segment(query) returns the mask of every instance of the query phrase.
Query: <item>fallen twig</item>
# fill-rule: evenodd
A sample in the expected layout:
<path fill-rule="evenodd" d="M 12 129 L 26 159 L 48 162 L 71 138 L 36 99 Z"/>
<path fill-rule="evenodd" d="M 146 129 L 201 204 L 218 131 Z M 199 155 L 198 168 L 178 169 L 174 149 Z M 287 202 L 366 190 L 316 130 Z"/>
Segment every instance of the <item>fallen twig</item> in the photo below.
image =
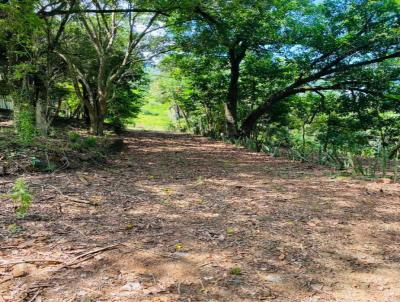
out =
<path fill-rule="evenodd" d="M 26 296 L 24 300 L 27 299 L 28 295 L 35 291 L 35 292 L 32 297 L 28 300 L 27 301 L 27 302 L 31 302 L 35 301 L 37 297 L 38 297 L 40 293 L 42 293 L 44 288 L 50 287 L 53 285 L 46 283 L 39 284 L 41 283 L 34 285 L 30 287 L 29 291 Z"/>
<path fill-rule="evenodd" d="M 64 197 L 68 200 L 66 201 L 76 202 L 74 203 L 84 204 L 92 206 L 96 206 L 96 204 L 94 204 L 89 201 L 76 198 L 65 195 L 62 197 Z"/>
<path fill-rule="evenodd" d="M 49 200 L 54 198 L 56 196 L 52 195 L 50 196 L 48 196 L 40 199 L 41 202 Z"/>
<path fill-rule="evenodd" d="M 18 248 L 18 246 L 13 245 L 15 246 L 6 246 L 0 247 L 0 250 L 12 249 L 13 248 Z"/>
<path fill-rule="evenodd" d="M 96 249 L 90 251 L 76 257 L 75 260 L 85 257 L 89 255 L 97 254 L 97 253 L 105 251 L 112 249 L 113 249 L 117 246 L 121 244 L 119 243 L 117 244 L 115 244 L 108 246 Z"/>
<path fill-rule="evenodd" d="M 38 289 L 30 300 L 27 301 L 29 302 L 31 302 L 35 301 L 35 300 L 40 293 L 42 292 L 42 289 Z"/>
<path fill-rule="evenodd" d="M 70 267 L 88 260 L 94 257 L 99 253 L 114 249 L 119 245 L 120 245 L 120 243 L 116 243 L 118 244 L 115 244 L 100 248 L 92 250 L 76 257 L 75 259 L 70 262 L 65 264 L 57 269 L 56 271 L 60 270 L 64 268 Z"/>
<path fill-rule="evenodd" d="M 4 280 L 0 280 L 0 284 L 5 283 L 13 279 L 13 277 L 10 277 L 6 278 Z"/>
<path fill-rule="evenodd" d="M 93 206 L 97 206 L 89 201 L 85 200 L 84 200 L 66 195 L 58 188 L 52 185 L 48 185 L 48 187 L 50 187 L 54 189 L 56 191 L 64 198 L 68 201 L 74 202 L 76 203 L 88 205 Z"/>
<path fill-rule="evenodd" d="M 213 264 L 213 262 L 209 262 L 207 263 L 203 263 L 205 264 L 198 265 L 199 268 Z"/>
<path fill-rule="evenodd" d="M 43 263 L 56 264 L 60 264 L 65 262 L 57 260 L 49 259 L 37 259 L 39 260 L 33 259 L 29 259 L 27 260 L 22 260 L 10 262 L 2 263 L 0 263 L 0 267 L 3 266 L 13 265 L 25 263 Z"/>

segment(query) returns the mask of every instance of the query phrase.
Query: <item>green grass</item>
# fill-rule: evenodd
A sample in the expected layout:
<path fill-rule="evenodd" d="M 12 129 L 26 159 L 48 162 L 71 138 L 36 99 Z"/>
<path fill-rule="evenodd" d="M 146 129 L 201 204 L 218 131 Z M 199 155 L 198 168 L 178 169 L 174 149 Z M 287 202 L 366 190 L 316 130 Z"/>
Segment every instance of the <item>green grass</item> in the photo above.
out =
<path fill-rule="evenodd" d="M 128 128 L 147 130 L 166 131 L 170 130 L 171 120 L 169 116 L 169 111 L 170 103 L 162 103 L 154 101 L 150 101 L 143 106 L 140 113 L 137 118 L 134 119 L 129 123 Z"/>

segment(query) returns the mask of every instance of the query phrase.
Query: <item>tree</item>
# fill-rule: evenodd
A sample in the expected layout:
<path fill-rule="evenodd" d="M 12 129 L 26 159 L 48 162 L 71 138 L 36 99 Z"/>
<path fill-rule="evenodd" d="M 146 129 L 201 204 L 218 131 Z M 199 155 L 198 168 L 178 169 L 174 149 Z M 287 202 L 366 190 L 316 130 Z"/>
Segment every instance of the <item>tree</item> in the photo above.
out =
<path fill-rule="evenodd" d="M 229 69 L 229 80 L 224 105 L 224 110 L 226 122 L 226 131 L 229 136 L 234 137 L 238 135 L 238 118 L 237 114 L 239 98 L 239 91 L 240 67 L 248 52 L 257 50 L 274 41 L 274 37 L 281 26 L 286 15 L 297 6 L 297 1 L 271 1 L 257 0 L 233 1 L 212 0 L 208 1 L 195 2 L 187 9 L 194 22 L 186 23 L 175 31 L 176 37 L 181 44 L 183 52 L 188 49 L 198 54 L 212 55 L 225 62 Z"/>
<path fill-rule="evenodd" d="M 291 96 L 308 91 L 320 92 L 332 90 L 344 92 L 358 91 L 364 94 L 380 95 L 382 91 L 377 84 L 376 78 L 381 71 L 379 67 L 381 63 L 400 57 L 400 47 L 397 41 L 399 32 L 399 4 L 395 1 L 384 1 L 380 2 L 363 0 L 365 1 L 325 1 L 317 5 L 306 15 L 298 15 L 299 22 L 291 24 L 284 32 L 287 42 L 274 50 L 275 56 L 280 58 L 276 65 L 277 70 L 286 70 L 290 67 L 290 72 L 276 75 L 272 80 L 283 83 L 276 89 L 268 91 L 267 97 L 253 110 L 249 112 L 242 125 L 242 133 L 247 136 L 254 128 L 261 117 L 269 112 L 271 106 L 286 100 Z M 287 78 L 283 82 L 283 74 Z"/>
<path fill-rule="evenodd" d="M 146 35 L 153 31 L 160 14 L 143 15 L 129 11 L 125 13 L 112 12 L 108 14 L 102 13 L 93 14 L 91 11 L 87 13 L 80 13 L 74 16 L 75 28 L 71 28 L 71 34 L 65 38 L 63 45 L 57 51 L 60 56 L 68 65 L 69 72 L 77 95 L 89 112 L 92 133 L 103 136 L 104 120 L 107 114 L 108 105 L 116 96 L 116 87 L 128 72 L 131 65 L 143 61 L 142 51 Z M 92 9 L 101 11 L 108 10 L 116 10 L 116 5 L 108 2 L 101 3 L 95 0 L 90 3 Z M 82 36 L 83 32 L 91 44 L 88 48 Z M 82 60 L 83 53 L 89 61 Z M 133 5 L 130 1 L 128 5 Z M 74 48 L 77 47 L 78 52 Z"/>
<path fill-rule="evenodd" d="M 381 91 L 374 78 L 383 62 L 392 60 L 400 56 L 398 40 L 399 28 L 399 4 L 396 0 L 382 1 L 354 0 L 350 1 L 269 1 L 207 1 L 193 3 L 189 10 L 194 21 L 174 29 L 175 38 L 182 47 L 181 51 L 199 56 L 204 55 L 212 56 L 226 64 L 230 79 L 226 89 L 225 114 L 229 136 L 250 136 L 257 126 L 258 122 L 278 104 L 288 100 L 291 96 L 307 92 L 313 92 L 317 98 L 324 91 L 332 90 L 343 93 L 357 91 L 369 94 L 379 95 Z M 253 77 L 258 96 L 262 85 L 263 99 L 257 98 L 250 107 L 245 96 L 249 88 L 241 76 L 244 68 L 249 68 L 243 72 Z M 243 118 L 240 113 L 247 110 Z M 258 73 L 251 71 L 253 67 Z"/>
<path fill-rule="evenodd" d="M 169 97 L 172 103 L 176 104 L 184 116 L 186 125 L 183 127 L 192 129 L 195 133 L 217 137 L 225 131 L 224 114 L 224 109 L 220 101 L 226 96 L 225 88 L 229 80 L 229 76 L 225 72 L 223 64 L 212 56 L 202 55 L 174 54 L 167 57 L 162 61 L 161 68 L 164 74 L 169 80 L 161 86 L 164 95 Z"/>
<path fill-rule="evenodd" d="M 41 134 L 46 134 L 53 117 L 54 100 L 53 96 L 57 93 L 56 83 L 59 78 L 64 76 L 61 72 L 62 66 L 58 57 L 54 55 L 54 50 L 58 43 L 69 17 L 69 13 L 59 18 L 51 17 L 43 19 L 38 16 L 36 11 L 45 4 L 38 0 L 33 0 L 22 3 L 15 1 L 6 1 L 2 6 L 4 14 L 0 21 L 2 24 L 2 33 L 1 40 L 5 45 L 6 50 L 3 63 L 4 77 L 15 102 L 15 108 L 19 108 L 22 102 L 27 106 L 31 106 L 35 113 L 36 128 Z M 64 3 L 64 7 L 67 8 L 74 5 L 74 0 L 68 3 Z M 56 4 L 49 3 L 45 6 L 51 7 Z"/>

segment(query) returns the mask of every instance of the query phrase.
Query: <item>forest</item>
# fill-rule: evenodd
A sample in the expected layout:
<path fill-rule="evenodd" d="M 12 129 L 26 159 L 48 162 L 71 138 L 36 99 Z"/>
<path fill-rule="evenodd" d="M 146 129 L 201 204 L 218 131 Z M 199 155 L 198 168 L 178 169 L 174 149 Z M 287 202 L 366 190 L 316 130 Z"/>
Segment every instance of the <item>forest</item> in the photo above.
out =
<path fill-rule="evenodd" d="M 340 301 L 400 301 L 400 186 L 399 182 L 400 128 L 400 0 L 0 0 L 0 302 L 21 301 Z"/>

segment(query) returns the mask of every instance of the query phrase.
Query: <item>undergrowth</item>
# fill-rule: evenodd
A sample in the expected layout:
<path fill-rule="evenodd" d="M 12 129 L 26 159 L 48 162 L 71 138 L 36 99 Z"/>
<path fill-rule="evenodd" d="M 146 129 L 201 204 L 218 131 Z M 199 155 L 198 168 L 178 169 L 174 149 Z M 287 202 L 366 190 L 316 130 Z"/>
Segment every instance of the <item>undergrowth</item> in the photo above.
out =
<path fill-rule="evenodd" d="M 15 209 L 16 217 L 19 218 L 24 218 L 28 212 L 32 200 L 32 196 L 27 185 L 26 184 L 24 180 L 19 178 L 15 182 L 13 187 L 11 191 L 11 197 L 13 200 L 15 204 Z"/>
<path fill-rule="evenodd" d="M 11 128 L 4 128 L 0 130 L 0 165 L 4 174 L 19 174 L 25 172 L 55 172 L 66 169 L 73 169 L 80 168 L 84 165 L 94 165 L 105 162 L 109 155 L 120 151 L 123 147 L 123 140 L 112 136 L 101 137 L 89 136 L 85 132 L 71 131 L 67 132 L 53 129 L 49 136 L 44 137 L 35 135 L 28 140 L 21 141 L 19 134 Z"/>

